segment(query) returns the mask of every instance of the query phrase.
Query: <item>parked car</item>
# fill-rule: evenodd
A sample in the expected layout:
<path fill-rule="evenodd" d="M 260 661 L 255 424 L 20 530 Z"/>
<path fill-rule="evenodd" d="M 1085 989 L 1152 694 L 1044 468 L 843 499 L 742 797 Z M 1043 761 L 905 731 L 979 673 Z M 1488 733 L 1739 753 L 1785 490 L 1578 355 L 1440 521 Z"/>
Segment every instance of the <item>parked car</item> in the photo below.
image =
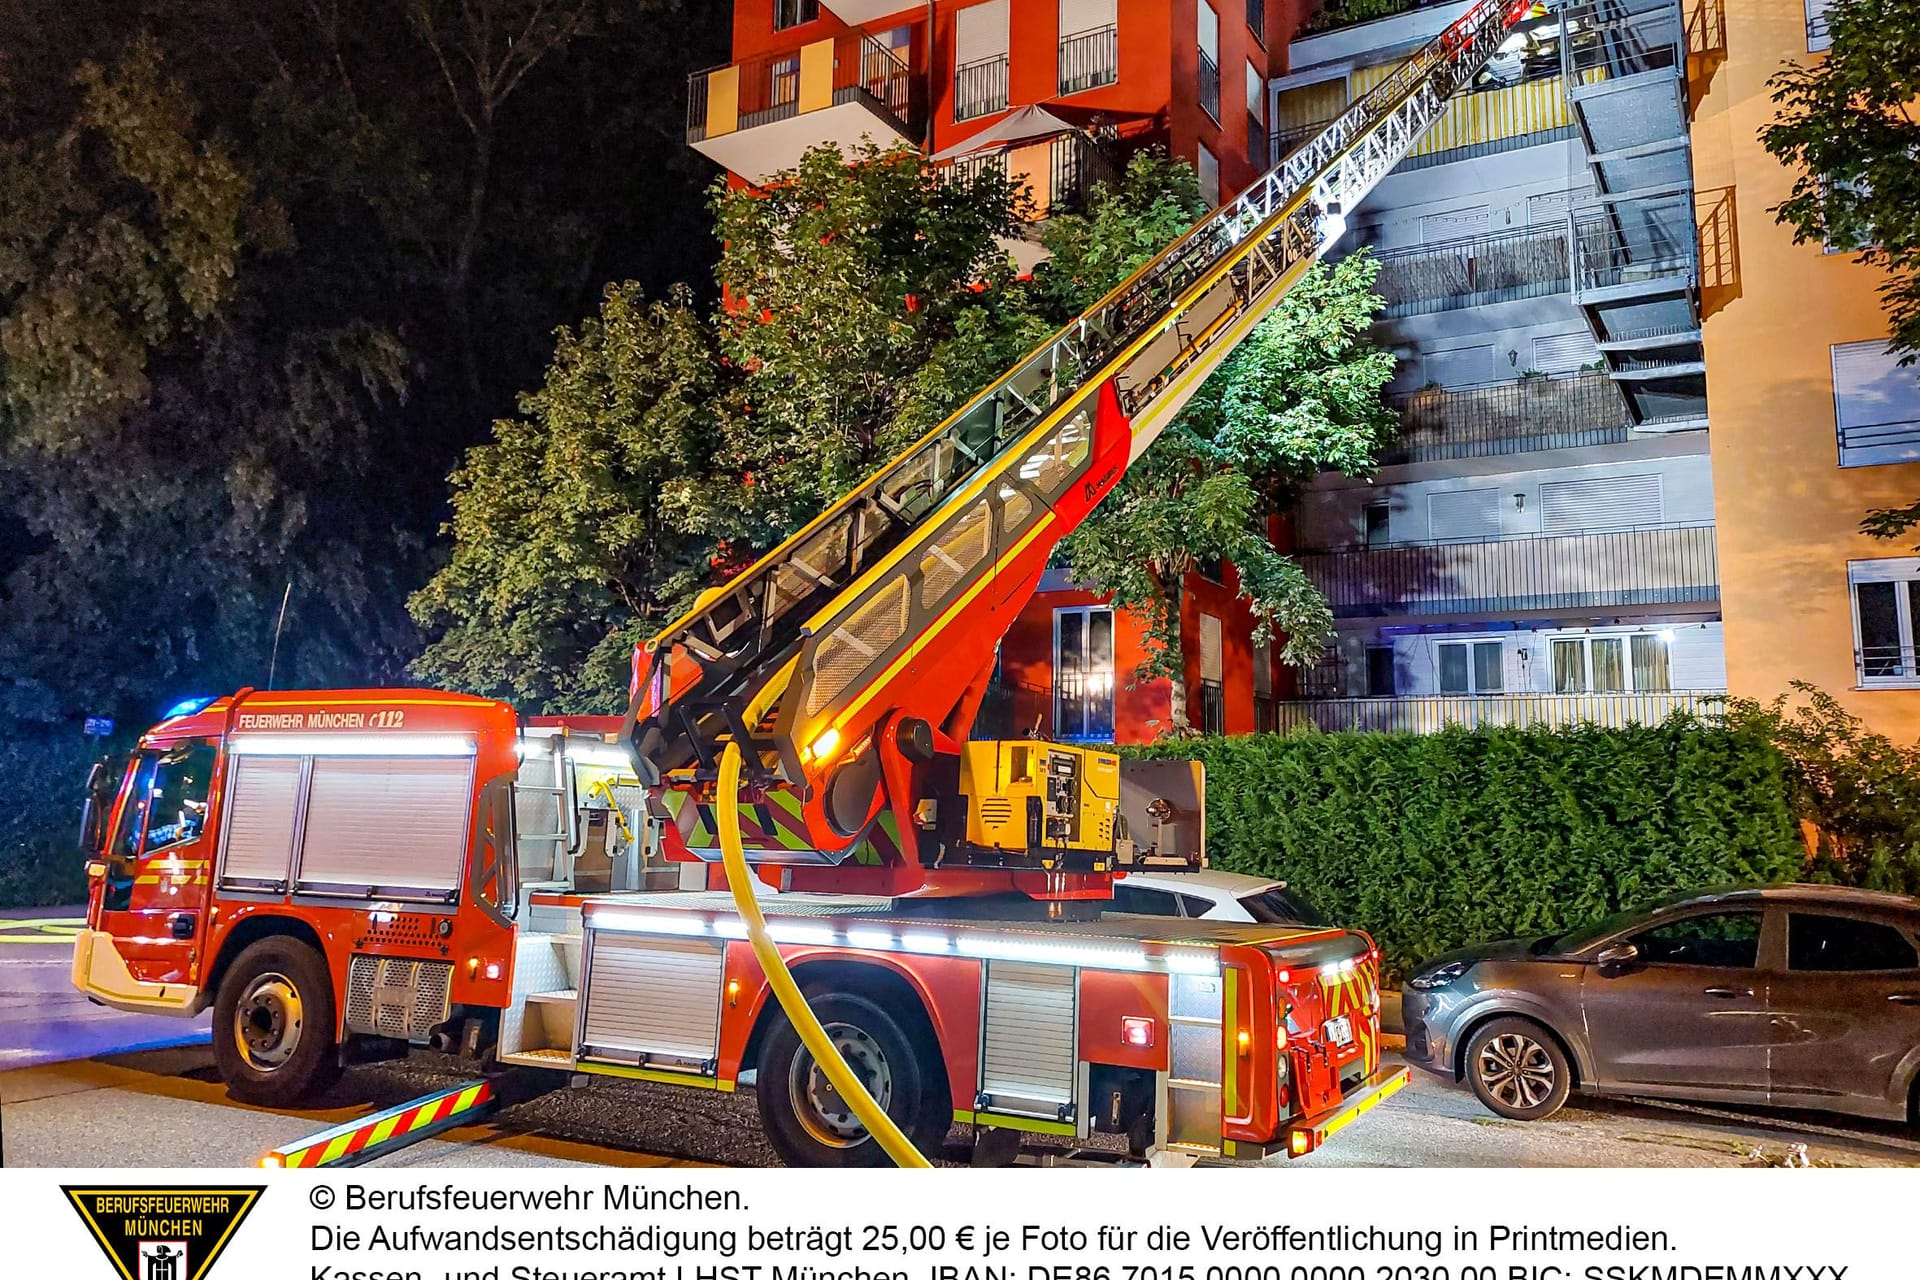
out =
<path fill-rule="evenodd" d="M 1196 873 L 1130 873 L 1115 884 L 1112 912 L 1135 915 L 1172 916 L 1230 921 L 1321 926 L 1327 922 L 1304 898 L 1283 881 L 1207 869 Z"/>
<path fill-rule="evenodd" d="M 1825 1110 L 1920 1123 L 1920 900 L 1820 885 L 1698 891 L 1615 916 L 1563 936 L 1493 942 L 1444 955 L 1409 974 L 1402 991 L 1408 1058 L 1467 1083 L 1491 1111 L 1526 1121 L 1553 1115 L 1573 1090 Z"/>

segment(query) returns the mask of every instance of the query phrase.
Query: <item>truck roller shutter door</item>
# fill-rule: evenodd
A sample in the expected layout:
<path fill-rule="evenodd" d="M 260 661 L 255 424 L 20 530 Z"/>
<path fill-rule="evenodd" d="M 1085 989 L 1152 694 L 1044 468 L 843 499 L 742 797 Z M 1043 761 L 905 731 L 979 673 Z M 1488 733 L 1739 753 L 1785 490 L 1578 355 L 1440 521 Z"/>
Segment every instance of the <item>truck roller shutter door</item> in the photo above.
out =
<path fill-rule="evenodd" d="M 1031 964 L 995 960 L 987 962 L 981 1092 L 988 1096 L 986 1111 L 1054 1120 L 1061 1118 L 1061 1108 L 1073 1102 L 1076 1068 L 1077 970 L 1070 966 Z"/>
<path fill-rule="evenodd" d="M 473 801 L 472 757 L 316 757 L 313 761 L 297 888 L 311 892 L 353 892 L 357 897 L 376 887 L 390 896 L 450 900 L 456 895 L 465 856 Z"/>
<path fill-rule="evenodd" d="M 226 826 L 220 883 L 224 886 L 283 889 L 289 878 L 303 760 L 299 757 L 237 756 L 230 758 L 232 774 L 226 813 Z"/>
<path fill-rule="evenodd" d="M 668 1057 L 698 1067 L 717 1056 L 724 944 L 705 940 L 636 936 L 594 929 L 588 959 L 582 1056 L 615 1061 Z"/>

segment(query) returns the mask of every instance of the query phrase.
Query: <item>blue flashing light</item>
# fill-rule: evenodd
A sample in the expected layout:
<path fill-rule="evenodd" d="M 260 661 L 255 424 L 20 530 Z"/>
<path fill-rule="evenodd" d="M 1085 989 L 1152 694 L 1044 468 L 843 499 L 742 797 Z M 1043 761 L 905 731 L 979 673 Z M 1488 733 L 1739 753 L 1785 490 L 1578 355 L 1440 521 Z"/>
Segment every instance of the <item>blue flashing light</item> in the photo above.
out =
<path fill-rule="evenodd" d="M 176 704 L 166 712 L 163 718 L 169 720 L 175 718 L 194 714 L 206 708 L 216 699 L 212 696 L 186 698 Z"/>

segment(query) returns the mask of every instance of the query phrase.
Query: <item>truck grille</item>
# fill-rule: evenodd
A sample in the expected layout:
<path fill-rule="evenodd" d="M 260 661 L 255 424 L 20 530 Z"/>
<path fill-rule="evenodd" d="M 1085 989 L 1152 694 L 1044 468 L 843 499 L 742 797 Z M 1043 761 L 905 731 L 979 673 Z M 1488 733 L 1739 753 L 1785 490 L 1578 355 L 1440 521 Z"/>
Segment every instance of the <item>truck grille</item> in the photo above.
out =
<path fill-rule="evenodd" d="M 448 1019 L 452 963 L 445 962 L 362 956 L 350 960 L 346 1006 L 346 1024 L 348 1031 L 409 1040 L 424 1040 L 431 1028 Z"/>

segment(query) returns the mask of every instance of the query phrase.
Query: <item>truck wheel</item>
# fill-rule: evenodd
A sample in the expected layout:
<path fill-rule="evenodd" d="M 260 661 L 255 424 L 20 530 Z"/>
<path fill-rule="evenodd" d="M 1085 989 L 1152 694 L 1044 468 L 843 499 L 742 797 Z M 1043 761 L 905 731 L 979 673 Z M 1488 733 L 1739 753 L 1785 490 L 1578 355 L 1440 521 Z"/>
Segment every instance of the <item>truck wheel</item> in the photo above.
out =
<path fill-rule="evenodd" d="M 1553 1036 L 1537 1023 L 1520 1017 L 1501 1017 L 1487 1022 L 1470 1038 L 1465 1055 L 1466 1074 L 1477 1096 L 1488 1109 L 1507 1119 L 1536 1120 L 1551 1116 L 1563 1106 L 1571 1090 L 1571 1064 Z"/>
<path fill-rule="evenodd" d="M 782 1015 L 768 1032 L 760 1058 L 755 1088 L 764 1127 L 776 1152 L 788 1166 L 813 1167 L 890 1166 L 891 1160 L 818 1067 L 790 1021 Z M 833 1042 L 875 1099 L 921 1151 L 932 1151 L 945 1135 L 950 1117 L 939 1113 L 939 1089 L 926 1087 L 940 1070 L 937 1056 L 914 1042 L 891 1012 L 865 996 L 843 993 L 811 994 L 809 1004 Z"/>
<path fill-rule="evenodd" d="M 235 1100 L 266 1106 L 294 1106 L 321 1093 L 336 1081 L 341 1071 L 334 1041 L 335 1009 L 331 981 L 323 958 L 311 946 L 290 937 L 270 937 L 249 945 L 231 964 L 217 991 L 213 1029 L 213 1048 L 218 1069 Z"/>

